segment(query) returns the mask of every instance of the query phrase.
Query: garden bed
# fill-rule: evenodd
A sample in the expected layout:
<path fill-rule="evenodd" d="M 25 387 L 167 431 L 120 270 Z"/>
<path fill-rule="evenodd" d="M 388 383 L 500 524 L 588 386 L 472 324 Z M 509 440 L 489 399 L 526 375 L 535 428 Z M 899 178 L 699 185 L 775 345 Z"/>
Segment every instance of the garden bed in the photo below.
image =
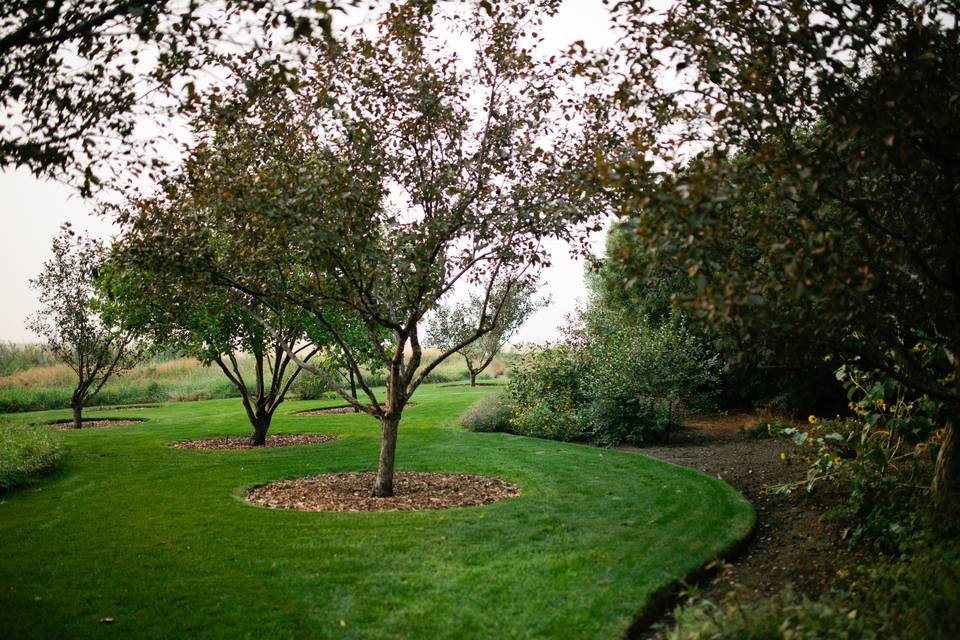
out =
<path fill-rule="evenodd" d="M 786 584 L 791 584 L 795 592 L 813 598 L 822 594 L 832 585 L 849 575 L 863 558 L 840 542 L 840 524 L 822 517 L 838 502 L 839 494 L 826 483 L 810 494 L 801 489 L 787 495 L 777 495 L 766 490 L 769 486 L 797 481 L 805 477 L 806 465 L 781 461 L 781 452 L 789 460 L 804 453 L 787 440 L 749 438 L 742 430 L 756 422 L 756 417 L 743 414 L 728 416 L 712 416 L 697 418 L 671 436 L 670 442 L 641 448 L 625 447 L 621 448 L 705 472 L 728 483 L 741 492 L 754 506 L 758 518 L 754 534 L 735 557 L 729 559 L 724 569 L 698 591 L 701 596 L 719 602 L 732 593 L 742 600 L 757 600 L 780 592 Z M 659 622 L 670 620 L 668 615 Z M 641 632 L 638 637 L 649 637 Z"/>
<path fill-rule="evenodd" d="M 317 435 L 281 435 L 268 435 L 265 444 L 256 446 L 251 444 L 249 436 L 234 436 L 175 442 L 170 446 L 174 448 L 204 450 L 233 450 L 271 448 L 302 445 L 321 444 L 336 440 L 334 436 L 315 434 Z"/>
<path fill-rule="evenodd" d="M 394 479 L 395 496 L 387 498 L 374 497 L 370 495 L 375 479 L 374 472 L 350 472 L 327 474 L 279 481 L 256 487 L 247 494 L 247 501 L 263 507 L 309 511 L 347 512 L 433 510 L 484 505 L 519 496 L 521 492 L 519 488 L 500 479 L 476 475 L 420 472 L 396 472 Z"/>

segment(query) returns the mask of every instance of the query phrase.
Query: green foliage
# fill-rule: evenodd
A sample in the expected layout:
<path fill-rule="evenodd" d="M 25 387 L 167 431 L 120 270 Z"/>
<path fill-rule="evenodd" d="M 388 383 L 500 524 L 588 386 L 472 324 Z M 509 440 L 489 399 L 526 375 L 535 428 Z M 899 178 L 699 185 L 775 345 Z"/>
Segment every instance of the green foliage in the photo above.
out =
<path fill-rule="evenodd" d="M 802 457 L 808 468 L 805 480 L 775 487 L 775 491 L 788 492 L 800 487 L 810 490 L 821 481 L 841 481 L 847 492 L 846 500 L 836 512 L 850 524 L 844 533 L 853 543 L 867 543 L 890 552 L 896 552 L 913 533 L 918 506 L 928 493 L 929 475 L 945 431 L 939 427 L 943 404 L 924 396 L 917 397 L 908 388 L 891 377 L 859 369 L 854 362 L 837 368 L 836 376 L 848 392 L 849 408 L 855 416 L 826 420 L 810 415 L 804 428 L 790 427 L 779 430 L 779 434 L 809 448 L 810 452 Z"/>
<path fill-rule="evenodd" d="M 681 421 L 683 411 L 711 408 L 718 391 L 721 365 L 717 356 L 680 321 L 656 327 L 645 323 L 636 325 L 618 314 L 594 307 L 568 330 L 568 343 L 539 350 L 526 355 L 514 368 L 508 387 L 515 409 L 511 423 L 516 433 L 565 440 L 584 438 L 608 447 L 624 443 L 637 445 L 664 436 Z"/>
<path fill-rule="evenodd" d="M 731 599 L 718 605 L 702 599 L 675 610 L 676 625 L 672 630 L 660 629 L 656 637 L 662 640 L 912 640 L 922 638 L 928 640 L 951 640 L 960 636 L 960 620 L 956 615 L 956 606 L 960 599 L 960 546 L 953 542 L 922 549 L 900 560 L 887 558 L 864 569 L 849 589 L 832 591 L 818 600 L 801 597 L 788 590 L 758 601 L 746 603 Z"/>
<path fill-rule="evenodd" d="M 35 481 L 39 476 L 55 469 L 60 463 L 64 454 L 64 450 L 61 436 L 46 425 L 13 425 L 5 424 L 0 426 L 0 494 Z"/>
<path fill-rule="evenodd" d="M 291 387 L 291 392 L 300 399 L 304 400 L 308 400 L 324 398 L 332 389 L 328 382 L 322 378 L 310 372 L 301 372 L 297 379 Z"/>
<path fill-rule="evenodd" d="M 512 407 L 504 394 L 498 392 L 486 395 L 468 409 L 457 421 L 460 426 L 474 432 L 511 432 L 513 428 L 510 421 L 512 413 Z"/>
<path fill-rule="evenodd" d="M 512 370 L 508 386 L 508 393 L 513 410 L 510 420 L 511 430 L 522 435 L 561 440 L 571 440 L 584 436 L 580 424 L 579 411 L 586 400 L 582 389 L 584 373 L 582 361 L 572 347 L 562 344 L 542 348 L 523 354 Z"/>
<path fill-rule="evenodd" d="M 675 9 L 659 14 L 654 3 L 619 3 L 618 20 L 627 34 L 619 49 L 631 72 L 618 94 L 635 127 L 639 153 L 613 159 L 600 170 L 607 182 L 623 191 L 631 253 L 641 255 L 630 275 L 640 281 L 667 267 L 687 273 L 695 290 L 681 302 L 689 314 L 742 339 L 741 351 L 770 350 L 773 363 L 808 362 L 830 352 L 855 353 L 915 391 L 948 403 L 947 433 L 954 434 L 960 415 L 960 329 L 955 310 L 960 308 L 960 227 L 957 223 L 957 167 L 960 162 L 960 45 L 957 35 L 955 2 L 897 0 L 885 3 L 780 0 L 747 7 L 734 0 L 677 3 Z M 960 437 L 945 437 L 932 486 L 938 493 L 960 495 Z M 939 375 L 923 364 L 923 355 L 911 348 L 919 336 L 926 336 L 948 355 L 949 375 Z M 674 72 L 682 86 L 665 85 L 657 79 Z"/>
<path fill-rule="evenodd" d="M 614 445 L 624 442 L 635 445 L 664 436 L 681 422 L 683 412 L 712 408 L 719 389 L 721 364 L 718 357 L 681 321 L 655 326 L 646 323 L 621 325 L 622 320 L 616 319 L 612 328 L 608 325 L 605 331 L 592 329 L 584 353 L 586 362 L 585 393 L 587 400 L 581 414 L 583 429 L 593 441 L 606 445 Z"/>

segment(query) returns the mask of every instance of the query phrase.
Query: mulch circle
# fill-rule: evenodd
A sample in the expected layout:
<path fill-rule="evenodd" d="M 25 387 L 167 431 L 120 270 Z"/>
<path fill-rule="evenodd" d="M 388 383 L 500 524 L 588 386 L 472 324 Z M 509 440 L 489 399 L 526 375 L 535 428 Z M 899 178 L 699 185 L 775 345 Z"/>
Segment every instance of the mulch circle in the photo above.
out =
<path fill-rule="evenodd" d="M 257 505 L 270 508 L 320 512 L 360 512 L 433 510 L 484 505 L 519 496 L 522 492 L 518 487 L 499 479 L 476 475 L 423 472 L 396 472 L 394 478 L 394 496 L 387 498 L 372 497 L 370 493 L 375 479 L 375 472 L 345 472 L 319 475 L 283 480 L 256 487 L 247 494 L 246 500 Z"/>
<path fill-rule="evenodd" d="M 125 426 L 144 423 L 144 420 L 136 419 L 83 419 L 81 430 L 91 428 L 112 427 Z M 74 430 L 73 420 L 60 420 L 48 423 L 52 428 L 60 430 Z"/>
<path fill-rule="evenodd" d="M 228 450 L 255 449 L 314 444 L 320 444 L 336 440 L 334 436 L 324 435 L 268 435 L 264 445 L 256 446 L 251 445 L 248 436 L 235 436 L 176 442 L 170 445 L 174 448 L 204 450 Z"/>
<path fill-rule="evenodd" d="M 304 417 L 337 414 L 361 413 L 354 410 L 354 408 L 350 405 L 342 405 L 333 407 L 314 409 L 310 409 L 294 412 L 289 415 L 300 416 Z M 407 403 L 404 409 L 409 409 L 415 407 L 417 403 Z"/>

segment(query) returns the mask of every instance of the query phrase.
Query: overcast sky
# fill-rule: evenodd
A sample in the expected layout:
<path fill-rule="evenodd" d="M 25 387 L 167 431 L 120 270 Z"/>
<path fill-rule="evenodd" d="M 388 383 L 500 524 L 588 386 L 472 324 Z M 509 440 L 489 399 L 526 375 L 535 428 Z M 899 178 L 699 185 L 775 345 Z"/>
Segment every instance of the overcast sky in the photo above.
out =
<path fill-rule="evenodd" d="M 108 239 L 115 231 L 109 222 L 92 215 L 93 206 L 79 197 L 73 189 L 55 182 L 38 180 L 24 170 L 0 172 L 0 220 L 4 221 L 4 232 L 0 237 L 0 300 L 4 301 L 0 315 L 0 340 L 31 342 L 38 340 L 24 326 L 25 317 L 36 310 L 36 293 L 28 287 L 28 280 L 37 275 L 50 250 L 50 242 L 63 222 L 69 221 L 75 230 Z M 556 327 L 585 295 L 582 262 L 570 258 L 565 247 L 557 242 L 553 247 L 553 266 L 544 272 L 542 292 L 550 294 L 553 301 L 550 306 L 538 312 L 519 332 L 515 342 L 539 342 L 557 338 Z M 588 46 L 611 45 L 613 41 L 606 10 L 600 0 L 566 0 L 557 16 L 548 22 L 543 31 L 546 46 L 560 50 L 576 40 L 584 40 Z M 602 243 L 602 236 L 594 242 L 598 251 Z"/>

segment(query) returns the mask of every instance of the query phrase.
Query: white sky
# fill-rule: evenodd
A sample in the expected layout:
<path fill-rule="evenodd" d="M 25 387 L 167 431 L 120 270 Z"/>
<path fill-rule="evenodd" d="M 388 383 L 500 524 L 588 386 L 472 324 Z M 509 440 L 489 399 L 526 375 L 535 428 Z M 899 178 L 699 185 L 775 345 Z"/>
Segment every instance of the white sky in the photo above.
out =
<path fill-rule="evenodd" d="M 36 294 L 28 287 L 28 280 L 37 275 L 50 250 L 51 241 L 63 223 L 69 221 L 77 231 L 108 239 L 115 231 L 109 222 L 92 215 L 93 204 L 80 198 L 72 188 L 56 182 L 39 180 L 23 170 L 0 171 L 0 220 L 5 221 L 5 233 L 0 236 L 0 300 L 4 301 L 0 315 L 0 340 L 31 342 L 38 340 L 24 326 L 25 318 L 37 309 Z M 552 296 L 552 304 L 534 315 L 515 337 L 514 342 L 539 342 L 558 338 L 557 327 L 585 295 L 582 261 L 571 259 L 565 246 L 560 243 L 552 245 L 553 265 L 543 273 L 541 292 Z M 584 40 L 588 47 L 612 45 L 614 37 L 610 29 L 607 11 L 600 0 L 565 0 L 558 15 L 547 23 L 542 31 L 546 46 L 560 50 L 576 40 Z M 602 235 L 595 239 L 595 249 L 600 250 L 603 241 Z"/>

